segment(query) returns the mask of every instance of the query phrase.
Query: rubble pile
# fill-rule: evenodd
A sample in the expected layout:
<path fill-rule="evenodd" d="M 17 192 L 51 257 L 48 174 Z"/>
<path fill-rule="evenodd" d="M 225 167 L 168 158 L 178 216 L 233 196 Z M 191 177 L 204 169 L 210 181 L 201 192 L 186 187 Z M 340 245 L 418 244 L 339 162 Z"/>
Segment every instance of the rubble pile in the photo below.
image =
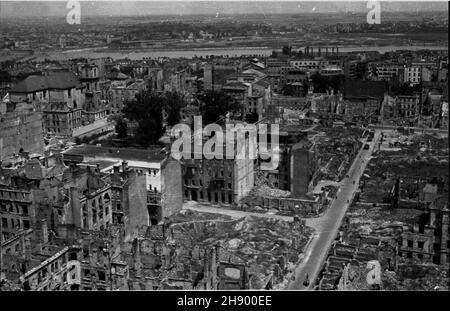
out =
<path fill-rule="evenodd" d="M 353 205 L 347 214 L 346 213 L 345 226 L 348 237 L 356 237 L 362 235 L 370 235 L 396 237 L 400 235 L 405 224 L 412 224 L 418 221 L 422 213 L 421 211 L 413 209 L 394 209 L 386 207 L 377 207 L 360 205 L 356 204 L 354 207 Z"/>
<path fill-rule="evenodd" d="M 280 275 L 285 270 L 288 263 L 295 263 L 302 252 L 311 233 L 309 229 L 303 230 L 295 230 L 295 224 L 290 223 L 280 220 L 249 216 L 236 220 L 230 221 L 219 219 L 209 221 L 188 222 L 173 225 L 174 236 L 176 245 L 180 243 L 179 239 L 183 239 L 185 245 L 197 245 L 201 247 L 211 247 L 218 244 L 225 250 L 233 254 L 249 267 L 249 274 L 256 276 L 263 279 L 272 273 L 275 269 L 280 271 Z M 185 240 L 187 237 L 190 241 Z"/>
<path fill-rule="evenodd" d="M 255 185 L 252 190 L 250 194 L 252 196 L 259 197 L 263 196 L 286 197 L 290 197 L 290 192 L 288 191 L 281 190 L 277 188 L 267 179 L 262 171 L 258 171 L 255 175 Z"/>
<path fill-rule="evenodd" d="M 364 268 L 370 260 L 378 260 L 379 256 L 375 247 L 359 241 L 359 244 L 345 244 L 341 242 L 336 242 L 332 247 L 330 251 L 324 267 L 317 283 L 317 288 L 321 290 L 346 290 L 350 287 L 363 282 L 360 282 L 362 274 L 366 275 L 367 271 L 364 272 Z"/>
<path fill-rule="evenodd" d="M 449 290 L 449 271 L 448 267 L 446 268 L 431 264 L 418 264 L 414 265 L 399 265 L 396 272 L 388 271 L 390 272 L 383 272 L 382 277 L 382 288 L 386 290 L 412 290 L 416 291 Z"/>
<path fill-rule="evenodd" d="M 175 214 L 170 217 L 169 222 L 171 224 L 187 222 L 198 221 L 217 220 L 215 221 L 222 220 L 230 220 L 231 218 L 230 216 L 218 214 L 203 212 L 197 212 L 192 210 L 184 209 L 179 212 Z"/>
<path fill-rule="evenodd" d="M 318 161 L 319 159 L 321 174 L 321 179 L 327 180 L 340 181 L 348 170 L 361 145 L 359 139 L 362 135 L 363 131 L 361 129 L 351 128 L 323 128 L 321 135 L 317 135 L 315 138 L 315 143 L 317 147 Z"/>
<path fill-rule="evenodd" d="M 211 265 L 218 264 L 227 264 L 236 267 L 245 267 L 248 274 L 249 287 L 253 289 L 260 289 L 273 282 L 277 284 L 282 282 L 286 275 L 289 266 L 293 266 L 297 261 L 312 233 L 312 229 L 305 227 L 303 222 L 298 221 L 290 222 L 274 219 L 249 216 L 238 219 L 233 219 L 228 216 L 184 210 L 167 218 L 164 225 L 150 227 L 137 239 L 130 244 L 128 250 L 123 249 L 122 255 L 132 268 L 130 272 L 133 283 L 131 287 L 135 289 L 144 288 L 172 289 L 181 288 L 196 288 L 197 284 L 205 287 L 208 278 L 204 275 L 219 272 Z"/>
<path fill-rule="evenodd" d="M 400 150 L 377 150 L 368 164 L 364 173 L 360 181 L 360 201 L 368 203 L 388 203 L 388 197 L 396 182 L 400 180 L 400 199 L 404 201 L 413 200 L 417 201 L 420 189 L 423 189 L 426 183 L 431 182 L 439 184 L 439 193 L 446 194 L 449 192 L 448 154 L 448 143 L 447 139 L 439 138 L 429 135 L 415 135 L 410 138 L 410 144 L 398 144 Z"/>
<path fill-rule="evenodd" d="M 263 203 L 262 201 L 264 197 L 287 198 L 291 197 L 291 192 L 271 187 L 268 182 L 263 179 L 265 178 L 260 176 L 260 178 L 257 178 L 258 182 L 255 182 L 255 185 L 249 194 L 240 201 L 240 206 L 244 208 L 247 212 L 257 212 L 262 213 L 267 212 L 267 208 L 263 208 Z"/>
<path fill-rule="evenodd" d="M 270 188 L 270 187 L 266 185 L 262 185 L 259 187 L 255 187 L 254 191 L 254 195 L 258 196 L 281 197 L 290 197 L 291 195 L 292 194 L 288 191 L 286 191 L 274 188 Z"/>

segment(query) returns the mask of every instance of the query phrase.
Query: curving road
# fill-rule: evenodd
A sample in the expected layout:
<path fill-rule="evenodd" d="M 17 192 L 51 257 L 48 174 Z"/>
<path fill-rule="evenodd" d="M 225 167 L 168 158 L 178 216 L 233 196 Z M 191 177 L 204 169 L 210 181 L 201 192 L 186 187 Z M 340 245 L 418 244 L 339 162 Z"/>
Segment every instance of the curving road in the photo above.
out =
<path fill-rule="evenodd" d="M 292 290 L 308 290 L 313 288 L 317 277 L 326 259 L 330 248 L 337 235 L 344 216 L 348 208 L 353 196 L 358 188 L 359 180 L 372 153 L 376 143 L 380 136 L 380 131 L 376 130 L 374 138 L 370 145 L 369 150 L 364 150 L 364 143 L 348 172 L 348 177 L 343 180 L 340 188 L 337 194 L 337 198 L 333 201 L 329 209 L 320 218 L 306 219 L 306 225 L 314 228 L 316 232 L 311 242 L 305 252 L 305 256 L 294 272 L 295 278 L 288 284 L 287 289 Z M 303 283 L 308 273 L 310 281 L 309 286 L 304 286 Z"/>

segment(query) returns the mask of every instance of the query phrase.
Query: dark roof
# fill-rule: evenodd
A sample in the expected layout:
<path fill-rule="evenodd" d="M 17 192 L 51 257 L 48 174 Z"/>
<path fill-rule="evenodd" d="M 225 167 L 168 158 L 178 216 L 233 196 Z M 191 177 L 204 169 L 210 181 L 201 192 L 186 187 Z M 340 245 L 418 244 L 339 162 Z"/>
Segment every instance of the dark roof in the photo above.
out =
<path fill-rule="evenodd" d="M 112 158 L 122 160 L 148 161 L 153 162 L 158 161 L 158 162 L 162 161 L 165 157 L 165 153 L 162 152 L 162 148 L 148 149 L 124 148 L 102 147 L 93 146 L 89 145 L 80 145 L 78 146 L 74 146 L 67 150 L 62 153 L 65 155 L 76 155 L 85 157 Z"/>
<path fill-rule="evenodd" d="M 46 80 L 44 76 L 30 76 L 25 79 L 21 81 L 11 89 L 11 92 L 23 93 L 27 93 L 42 90 L 47 89 L 47 87 Z"/>
<path fill-rule="evenodd" d="M 129 76 L 121 72 L 115 72 L 115 71 L 107 74 L 107 79 L 112 80 L 125 80 L 129 78 Z"/>
<path fill-rule="evenodd" d="M 11 92 L 16 93 L 29 93 L 49 89 L 68 89 L 76 87 L 80 85 L 78 79 L 73 72 L 55 72 L 50 75 L 46 76 L 42 76 L 32 75 L 21 81 L 11 89 Z"/>
<path fill-rule="evenodd" d="M 349 80 L 345 82 L 344 98 L 370 98 L 368 97 L 377 98 L 384 98 L 384 93 L 388 90 L 387 85 L 385 81 L 380 81 L 358 80 Z"/>

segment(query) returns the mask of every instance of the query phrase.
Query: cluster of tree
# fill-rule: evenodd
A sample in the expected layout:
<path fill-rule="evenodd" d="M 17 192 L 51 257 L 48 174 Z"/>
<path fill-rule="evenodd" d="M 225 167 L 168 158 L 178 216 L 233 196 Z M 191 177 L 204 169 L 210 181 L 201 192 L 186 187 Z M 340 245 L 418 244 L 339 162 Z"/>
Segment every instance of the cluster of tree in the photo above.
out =
<path fill-rule="evenodd" d="M 128 129 L 126 121 L 122 118 L 119 118 L 116 122 L 115 129 L 116 134 L 117 132 L 117 138 L 122 139 L 124 139 L 128 137 Z"/>
<path fill-rule="evenodd" d="M 408 83 L 396 84 L 395 83 L 390 85 L 390 91 L 393 93 L 400 95 L 411 95 L 415 93 L 416 92 L 422 92 L 422 83 L 411 86 Z"/>
<path fill-rule="evenodd" d="M 171 127 L 180 122 L 180 110 L 187 105 L 185 99 L 179 94 L 175 92 L 167 92 L 164 94 L 159 94 L 149 91 L 138 94 L 134 100 L 126 102 L 121 116 L 115 117 L 113 121 L 116 123 L 115 130 L 119 139 L 126 140 L 131 144 L 136 144 L 145 148 L 151 145 L 158 144 L 161 137 L 164 134 L 166 126 Z M 199 110 L 202 117 L 203 126 L 211 123 L 224 124 L 224 120 L 227 113 L 231 113 L 235 117 L 242 117 L 242 108 L 234 99 L 222 92 L 208 92 L 199 97 Z M 245 117 L 247 122 L 256 122 L 258 118 L 258 114 L 250 114 Z M 131 134 L 130 128 L 131 123 L 134 128 Z"/>
<path fill-rule="evenodd" d="M 164 133 L 164 125 L 172 126 L 180 122 L 180 109 L 186 106 L 186 101 L 179 93 L 169 92 L 161 95 L 150 91 L 139 93 L 134 100 L 126 102 L 123 111 L 123 116 L 116 120 L 116 132 L 119 138 L 123 139 L 128 137 L 128 126 L 127 121 L 136 123 L 136 128 L 133 134 L 133 142 L 144 147 L 148 147 L 149 145 L 158 144 L 158 141 Z"/>
<path fill-rule="evenodd" d="M 242 112 L 242 108 L 239 103 L 229 96 L 223 92 L 219 91 L 214 92 L 210 91 L 199 97 L 200 103 L 200 111 L 204 125 L 212 123 L 223 124 L 224 118 L 227 114 L 229 112 L 235 115 L 240 115 Z"/>
<path fill-rule="evenodd" d="M 333 89 L 336 93 L 338 90 L 343 91 L 344 83 L 343 76 L 340 75 L 336 76 L 325 76 L 318 74 L 320 73 L 316 73 L 311 76 L 311 79 L 309 85 L 313 85 L 314 87 L 314 92 L 319 93 L 324 93 L 328 90 Z"/>
<path fill-rule="evenodd" d="M 0 82 L 10 83 L 11 82 L 16 82 L 21 81 L 27 78 L 28 76 L 33 75 L 42 75 L 42 73 L 41 71 L 29 72 L 21 72 L 15 76 L 14 77 L 6 70 L 0 70 Z"/>
<path fill-rule="evenodd" d="M 302 97 L 306 96 L 308 90 L 307 86 L 308 84 L 306 83 L 302 86 L 304 87 L 299 88 L 295 86 L 290 84 L 286 84 L 282 86 L 281 91 L 282 94 L 286 96 L 289 96 Z"/>

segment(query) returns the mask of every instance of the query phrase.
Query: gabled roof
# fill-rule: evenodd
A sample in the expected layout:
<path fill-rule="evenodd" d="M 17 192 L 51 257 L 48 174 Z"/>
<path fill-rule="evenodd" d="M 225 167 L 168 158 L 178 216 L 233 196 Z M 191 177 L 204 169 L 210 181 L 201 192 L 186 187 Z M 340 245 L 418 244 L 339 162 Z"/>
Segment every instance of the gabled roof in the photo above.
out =
<path fill-rule="evenodd" d="M 21 81 L 11 89 L 12 94 L 13 93 L 29 93 L 37 91 L 44 90 L 48 88 L 47 85 L 46 80 L 44 76 L 30 76 L 25 79 Z"/>
<path fill-rule="evenodd" d="M 260 78 L 262 78 L 266 76 L 266 74 L 260 71 L 259 71 L 251 68 L 246 70 L 245 70 L 241 73 L 247 75 L 254 75 Z"/>
<path fill-rule="evenodd" d="M 80 86 L 78 79 L 73 72 L 58 72 L 52 74 L 48 76 L 42 76 L 32 75 L 21 81 L 11 89 L 11 93 L 29 93 L 49 89 L 68 89 Z"/>
<path fill-rule="evenodd" d="M 106 75 L 107 79 L 114 80 L 125 80 L 129 78 L 130 77 L 121 72 L 112 72 Z"/>

